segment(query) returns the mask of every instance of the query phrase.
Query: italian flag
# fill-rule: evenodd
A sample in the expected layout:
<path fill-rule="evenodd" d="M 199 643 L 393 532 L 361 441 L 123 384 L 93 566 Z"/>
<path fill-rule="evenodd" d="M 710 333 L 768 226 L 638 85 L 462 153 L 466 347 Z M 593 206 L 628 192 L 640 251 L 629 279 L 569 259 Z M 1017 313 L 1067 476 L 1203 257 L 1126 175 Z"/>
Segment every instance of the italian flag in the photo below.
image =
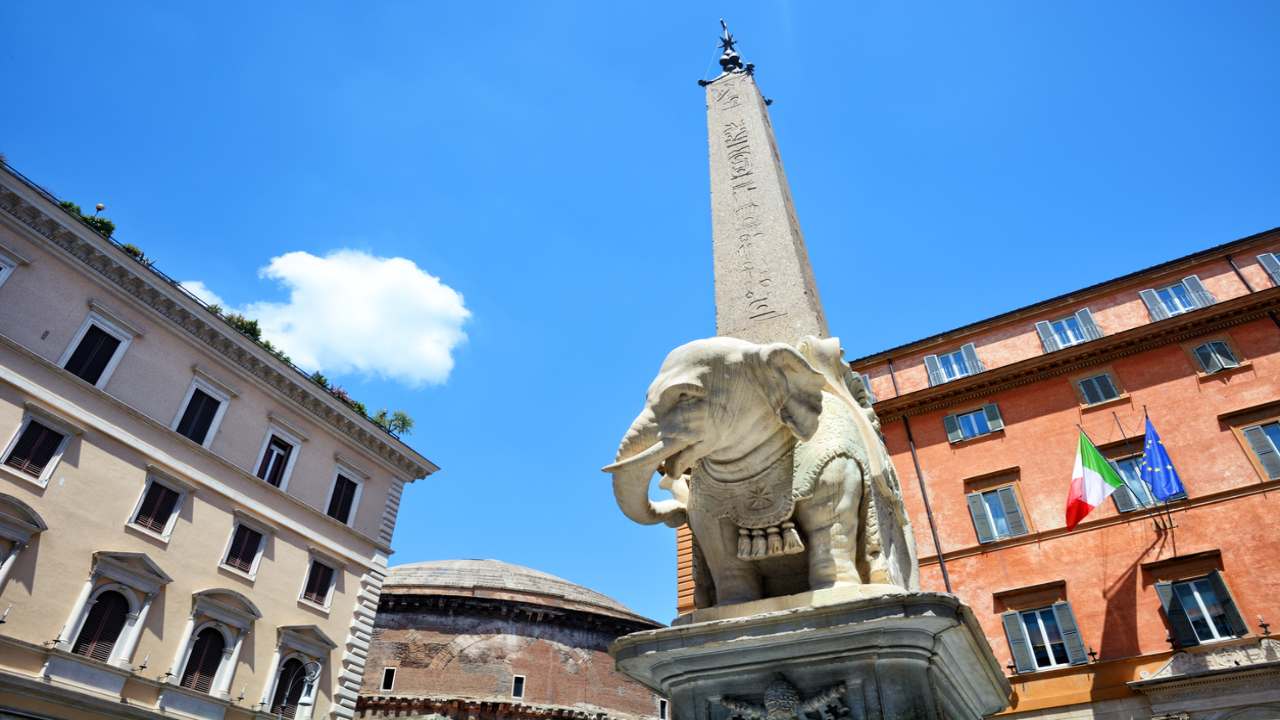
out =
<path fill-rule="evenodd" d="M 1080 435 L 1071 484 L 1067 500 L 1066 513 L 1066 525 L 1068 530 L 1072 529 L 1092 510 L 1100 504 L 1116 490 L 1124 486 L 1124 482 L 1110 464 L 1099 452 L 1082 431 Z"/>

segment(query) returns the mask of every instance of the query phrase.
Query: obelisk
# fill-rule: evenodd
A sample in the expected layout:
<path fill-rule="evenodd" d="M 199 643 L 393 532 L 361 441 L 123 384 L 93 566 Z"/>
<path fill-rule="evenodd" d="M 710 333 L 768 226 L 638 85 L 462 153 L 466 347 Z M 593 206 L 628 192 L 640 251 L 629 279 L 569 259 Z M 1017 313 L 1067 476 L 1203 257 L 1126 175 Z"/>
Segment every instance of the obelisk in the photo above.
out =
<path fill-rule="evenodd" d="M 828 330 L 802 234 L 767 111 L 767 104 L 754 81 L 754 67 L 742 64 L 732 36 L 724 26 L 722 40 L 721 75 L 705 84 L 708 119 L 717 334 L 758 342 L 795 342 L 805 335 L 828 336 Z"/>

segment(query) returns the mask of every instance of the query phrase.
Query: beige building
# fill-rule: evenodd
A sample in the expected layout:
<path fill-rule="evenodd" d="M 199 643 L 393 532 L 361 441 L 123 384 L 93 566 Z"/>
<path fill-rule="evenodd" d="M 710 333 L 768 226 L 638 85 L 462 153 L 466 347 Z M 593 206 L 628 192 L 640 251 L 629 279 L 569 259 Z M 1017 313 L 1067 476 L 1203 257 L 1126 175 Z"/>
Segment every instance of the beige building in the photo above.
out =
<path fill-rule="evenodd" d="M 165 277 L 60 208 L 55 199 L 5 165 L 0 165 L 0 608 L 0 718 L 166 717 L 231 718 L 265 717 L 353 718 L 403 485 L 437 470 L 431 462 L 232 327 Z"/>

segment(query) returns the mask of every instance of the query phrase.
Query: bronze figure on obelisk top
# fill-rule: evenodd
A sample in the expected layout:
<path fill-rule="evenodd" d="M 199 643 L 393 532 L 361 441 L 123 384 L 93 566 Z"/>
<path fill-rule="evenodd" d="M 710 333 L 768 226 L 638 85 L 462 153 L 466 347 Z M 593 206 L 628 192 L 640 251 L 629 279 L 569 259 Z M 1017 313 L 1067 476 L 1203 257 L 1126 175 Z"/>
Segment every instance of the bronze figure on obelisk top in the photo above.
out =
<path fill-rule="evenodd" d="M 806 335 L 825 337 L 829 334 L 808 256 L 764 100 L 755 84 L 753 66 L 742 63 L 733 37 L 722 19 L 721 58 L 722 75 L 705 84 L 708 117 L 717 334 L 758 342 L 782 341 L 793 344 Z"/>

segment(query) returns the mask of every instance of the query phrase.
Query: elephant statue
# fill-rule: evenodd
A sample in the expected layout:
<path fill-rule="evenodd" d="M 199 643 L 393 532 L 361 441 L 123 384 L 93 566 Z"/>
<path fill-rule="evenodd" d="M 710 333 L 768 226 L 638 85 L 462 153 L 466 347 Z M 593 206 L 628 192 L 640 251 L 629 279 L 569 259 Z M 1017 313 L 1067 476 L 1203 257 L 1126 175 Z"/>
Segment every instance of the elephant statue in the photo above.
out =
<path fill-rule="evenodd" d="M 614 463 L 603 469 L 612 475 L 616 502 L 627 517 L 641 524 L 689 525 L 694 539 L 695 607 L 705 608 L 828 588 L 857 587 L 863 596 L 918 590 L 918 568 L 912 532 L 904 510 L 898 481 L 862 380 L 845 366 L 838 339 L 807 337 L 794 346 L 783 343 L 759 344 L 727 336 L 693 341 L 671 351 L 648 390 L 645 405 L 623 437 Z M 655 502 L 649 495 L 654 472 L 673 497 Z"/>

